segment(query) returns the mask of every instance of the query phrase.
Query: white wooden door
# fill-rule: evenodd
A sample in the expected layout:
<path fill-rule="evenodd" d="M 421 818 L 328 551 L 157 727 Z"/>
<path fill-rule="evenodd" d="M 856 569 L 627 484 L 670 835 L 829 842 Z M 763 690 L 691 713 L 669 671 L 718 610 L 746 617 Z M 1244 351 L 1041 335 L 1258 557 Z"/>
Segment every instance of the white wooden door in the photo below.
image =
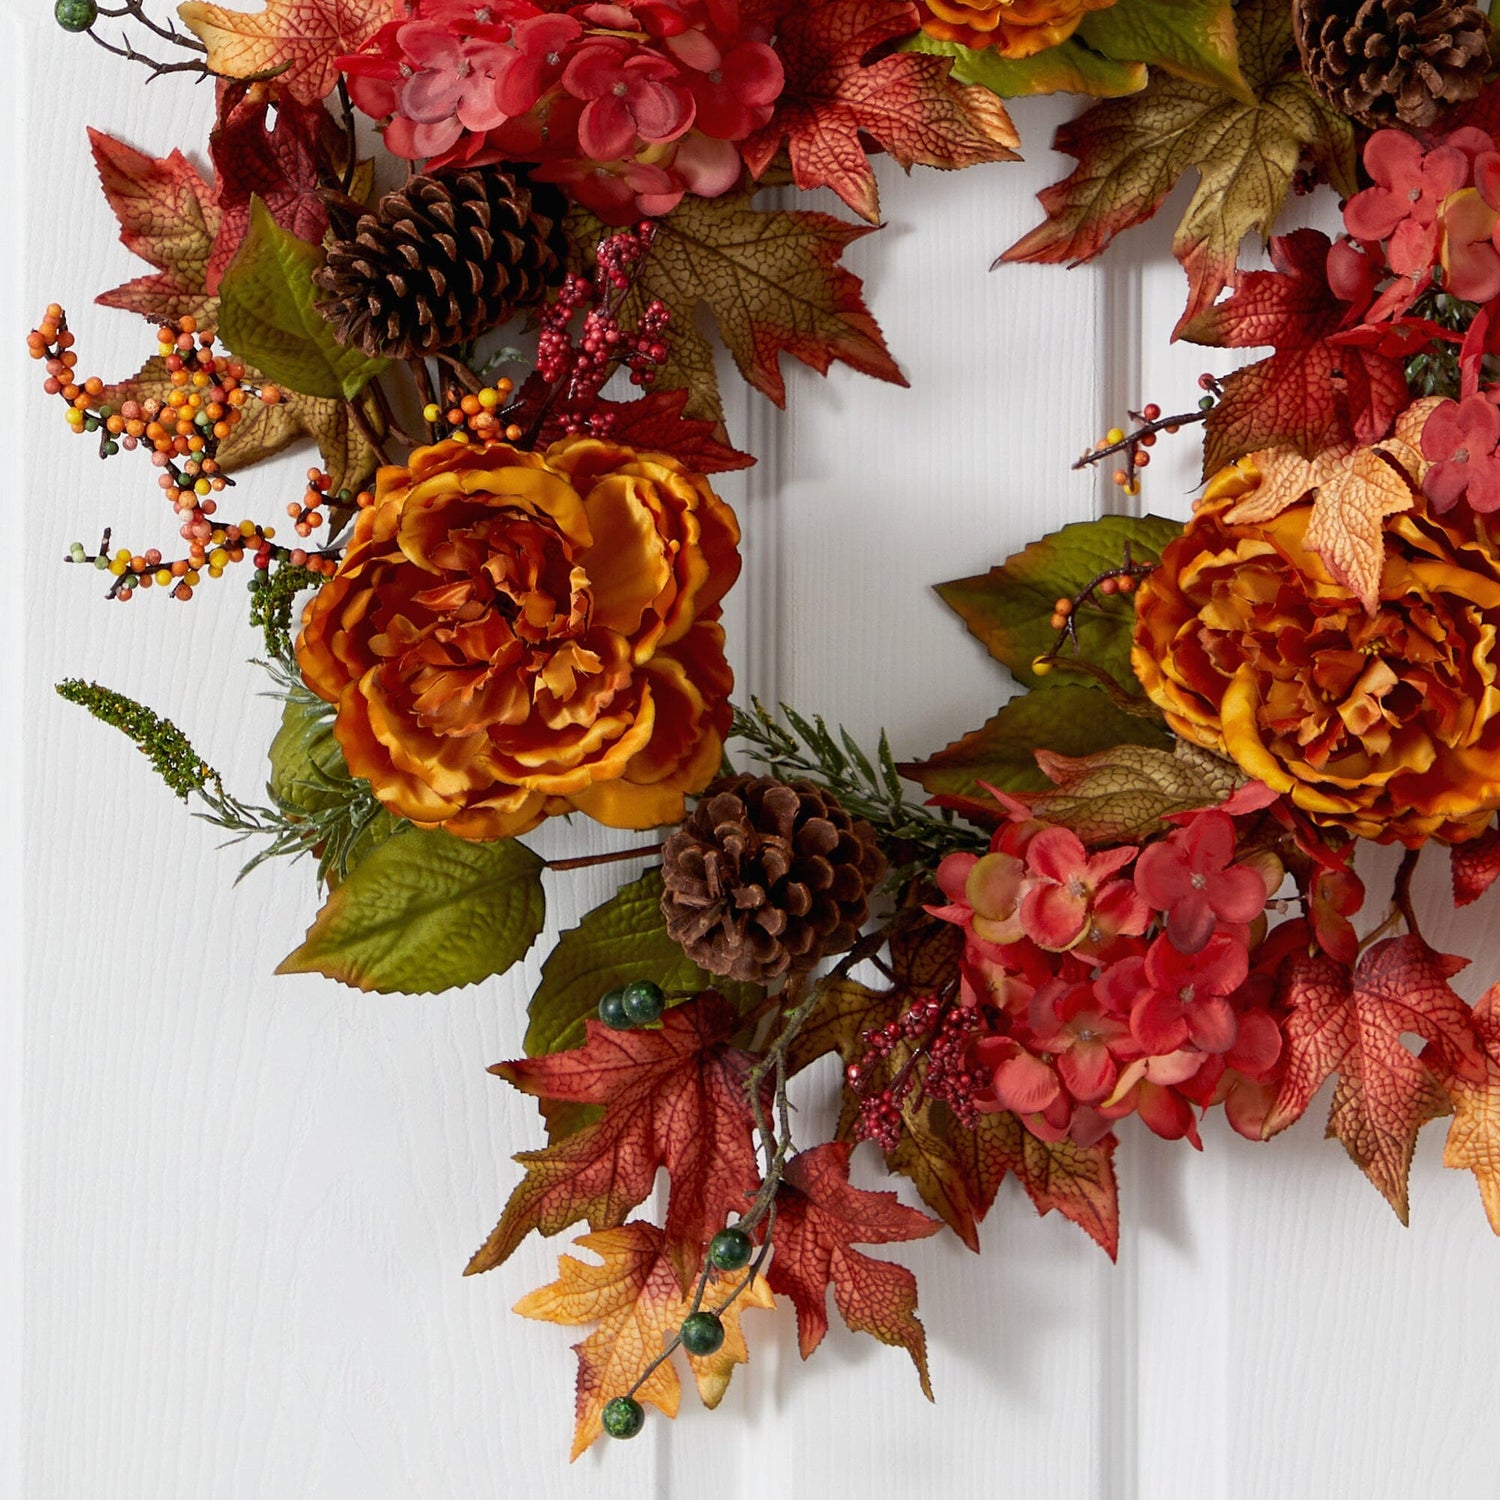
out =
<path fill-rule="evenodd" d="M 169 800 L 140 756 L 50 692 L 61 676 L 89 676 L 153 703 L 190 733 L 235 788 L 256 792 L 275 715 L 251 667 L 241 582 L 227 580 L 184 607 L 157 596 L 111 607 L 92 575 L 60 566 L 70 541 L 165 530 L 150 480 L 122 460 L 103 468 L 36 389 L 20 340 L 50 299 L 69 307 L 85 367 L 115 379 L 144 357 L 139 323 L 89 305 L 94 291 L 137 273 L 95 184 L 82 127 L 93 123 L 155 154 L 205 137 L 208 93 L 171 79 L 154 83 L 56 28 L 41 0 L 9 0 L 0 25 L 6 135 L 26 193 L 3 208 L 8 550 L 10 652 L 25 675 L 0 718 L 24 743 L 22 844 L 11 819 L 5 877 L 11 954 L 0 1033 L 6 1184 L 24 1183 L 24 1251 L 11 1214 L 2 1230 L 24 1273 L 25 1346 L 12 1342 L 5 1431 L 16 1496 L 44 1500 L 469 1500 L 488 1495 L 894 1498 L 957 1492 L 1047 1500 L 1500 1496 L 1500 1257 L 1469 1177 L 1443 1170 L 1436 1131 L 1419 1149 L 1408 1231 L 1310 1118 L 1271 1146 L 1251 1146 L 1211 1119 L 1202 1156 L 1127 1124 L 1120 1154 L 1125 1228 L 1117 1267 L 1057 1215 L 1041 1221 L 1007 1183 L 974 1257 L 949 1236 L 890 1252 L 918 1272 L 937 1402 L 929 1408 L 904 1357 L 836 1327 L 811 1364 L 799 1361 L 790 1310 L 746 1317 L 753 1355 L 715 1415 L 695 1409 L 567 1466 L 573 1371 L 569 1332 L 511 1316 L 510 1304 L 552 1275 L 558 1244 L 531 1240 L 500 1272 L 464 1281 L 459 1273 L 516 1179 L 508 1154 L 539 1139 L 532 1106 L 483 1070 L 518 1051 L 536 960 L 504 979 L 436 999 L 362 996 L 317 979 L 270 977 L 314 909 L 310 868 L 263 870 L 232 886 L 241 857 Z M 960 175 L 880 173 L 887 227 L 850 253 L 912 389 L 791 371 L 787 413 L 736 396 L 729 421 L 762 463 L 723 487 L 743 517 L 748 568 L 729 616 L 742 690 L 823 712 L 868 741 L 883 724 L 903 756 L 934 749 L 991 713 L 1009 687 L 928 587 L 995 562 L 1035 535 L 1112 503 L 1110 486 L 1067 465 L 1130 402 L 1192 400 L 1204 352 L 1165 346 L 1184 288 L 1158 225 L 1084 270 L 985 267 L 1036 217 L 1033 193 L 1059 173 L 1046 144 L 1069 102 L 1019 106 L 1027 161 Z M 1434 922 L 1429 937 L 1479 953 L 1470 994 L 1500 972 L 1492 905 Z M 1187 439 L 1177 460 L 1159 458 L 1142 498 L 1155 510 L 1185 514 L 1194 458 Z M 608 886 L 554 888 L 552 924 L 569 926 Z M 827 1126 L 825 1074 L 802 1094 L 806 1139 Z M 245 485 L 259 515 L 305 456 Z M 1432 857 L 1418 879 L 1436 911 L 1446 862 Z M 13 1274 L 0 1301 L 9 1329 L 19 1301 Z"/>

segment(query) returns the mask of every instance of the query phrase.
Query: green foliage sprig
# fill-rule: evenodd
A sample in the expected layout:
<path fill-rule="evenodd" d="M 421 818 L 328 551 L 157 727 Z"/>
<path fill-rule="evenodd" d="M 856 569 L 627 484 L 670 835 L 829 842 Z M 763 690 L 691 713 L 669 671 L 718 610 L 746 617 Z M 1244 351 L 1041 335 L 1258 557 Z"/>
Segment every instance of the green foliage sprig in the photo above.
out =
<path fill-rule="evenodd" d="M 982 851 L 988 847 L 987 835 L 946 811 L 934 812 L 908 801 L 906 784 L 898 771 L 885 732 L 881 733 L 874 763 L 842 726 L 836 739 L 820 715 L 810 721 L 782 703 L 779 708 L 789 728 L 783 727 L 759 700 L 752 698 L 749 712 L 735 705 L 731 738 L 745 744 L 748 754 L 778 777 L 804 776 L 828 788 L 851 815 L 865 820 L 875 828 L 892 867 L 888 882 L 893 888 L 904 884 L 916 868 L 935 868 L 948 853 L 965 850 Z"/>

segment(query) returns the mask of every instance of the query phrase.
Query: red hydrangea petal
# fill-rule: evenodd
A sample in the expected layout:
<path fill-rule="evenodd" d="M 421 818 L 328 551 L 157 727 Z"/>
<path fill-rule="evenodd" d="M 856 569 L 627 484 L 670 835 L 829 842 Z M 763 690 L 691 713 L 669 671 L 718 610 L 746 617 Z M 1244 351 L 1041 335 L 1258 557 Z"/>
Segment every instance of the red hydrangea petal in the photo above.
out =
<path fill-rule="evenodd" d="M 1230 1003 L 1220 996 L 1209 996 L 1186 1007 L 1188 1027 L 1192 1041 L 1206 1052 L 1223 1053 L 1233 1046 L 1238 1032 L 1238 1019 Z"/>
<path fill-rule="evenodd" d="M 1116 1082 L 1118 1070 L 1108 1048 L 1101 1042 L 1078 1043 L 1058 1055 L 1056 1065 L 1063 1082 L 1076 1100 L 1089 1104 L 1096 1103 L 1108 1096 Z"/>
<path fill-rule="evenodd" d="M 1023 1051 L 999 1065 L 994 1071 L 993 1086 L 996 1096 L 1006 1108 L 1023 1114 L 1043 1111 L 1058 1098 L 1060 1091 L 1058 1079 L 1052 1068 L 1028 1052 Z"/>
<path fill-rule="evenodd" d="M 1089 906 L 1086 900 L 1073 894 L 1062 885 L 1047 883 L 1032 888 L 1023 899 L 1021 910 L 1022 924 L 1027 935 L 1040 946 L 1055 951 L 1066 950 L 1081 939 L 1088 925 Z"/>
<path fill-rule="evenodd" d="M 1239 924 L 1249 923 L 1264 910 L 1267 899 L 1265 882 L 1255 870 L 1243 865 L 1237 865 L 1223 871 L 1210 879 L 1207 888 L 1207 895 L 1214 911 L 1223 921 Z"/>
<path fill-rule="evenodd" d="M 1189 1028 L 1182 1003 L 1175 994 L 1152 988 L 1138 999 L 1131 1012 L 1131 1028 L 1134 1039 L 1147 1054 L 1158 1055 L 1175 1052 L 1185 1044 L 1189 1037 Z"/>
<path fill-rule="evenodd" d="M 1191 891 L 1191 872 L 1180 848 L 1170 840 L 1149 845 L 1141 851 L 1134 870 L 1134 882 L 1138 891 L 1156 910 L 1167 910 Z"/>
<path fill-rule="evenodd" d="M 1050 881 L 1061 883 L 1081 875 L 1087 862 L 1087 855 L 1081 840 L 1069 829 L 1058 826 L 1047 828 L 1033 838 L 1027 848 L 1027 863 L 1032 873 Z"/>
<path fill-rule="evenodd" d="M 1167 915 L 1166 932 L 1174 948 L 1183 955 L 1192 955 L 1201 952 L 1215 932 L 1218 920 L 1207 890 L 1190 889 L 1187 894 L 1173 905 Z M 1262 884 L 1262 905 L 1264 901 Z"/>

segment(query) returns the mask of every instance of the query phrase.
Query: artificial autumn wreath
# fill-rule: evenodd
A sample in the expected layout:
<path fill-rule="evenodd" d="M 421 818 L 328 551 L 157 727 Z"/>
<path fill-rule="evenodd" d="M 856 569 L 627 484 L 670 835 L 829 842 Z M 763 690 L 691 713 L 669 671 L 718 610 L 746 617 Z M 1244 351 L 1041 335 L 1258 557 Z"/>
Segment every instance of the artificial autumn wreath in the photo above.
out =
<path fill-rule="evenodd" d="M 52 305 L 28 340 L 69 423 L 106 457 L 148 454 L 183 546 L 72 546 L 120 603 L 146 591 L 183 601 L 240 566 L 283 710 L 264 807 L 239 801 L 175 726 L 106 688 L 71 680 L 59 691 L 134 738 L 173 789 L 265 858 L 311 852 L 326 899 L 284 970 L 426 995 L 505 972 L 544 927 L 543 871 L 633 860 L 632 878 L 553 943 L 505 1081 L 539 1101 L 548 1144 L 520 1143 L 521 1176 L 469 1270 L 497 1268 L 529 1233 L 589 1229 L 520 1313 L 582 1325 L 574 1448 L 640 1431 L 646 1403 L 676 1413 L 679 1351 L 710 1406 L 748 1355 L 742 1312 L 790 1301 L 806 1357 L 826 1333 L 828 1290 L 846 1324 L 906 1350 L 930 1389 L 913 1273 L 854 1248 L 952 1231 L 970 1246 L 1006 1174 L 1116 1252 L 1114 1156 L 1122 1119 L 1194 1145 L 1211 1107 L 1251 1140 L 1275 1136 L 1337 1075 L 1329 1128 L 1403 1218 L 1417 1130 L 1451 1114 L 1445 1162 L 1471 1171 L 1500 1231 L 1500 990 L 1470 1006 L 1449 984 L 1466 961 L 1427 944 L 1410 892 L 1414 863 L 1432 843 L 1450 850 L 1456 905 L 1480 898 L 1500 873 L 1500 356 L 1500 96 L 1482 13 L 1444 0 L 807 0 L 398 0 L 276 0 L 250 16 L 186 0 L 180 22 L 59 0 L 58 21 L 152 71 L 216 79 L 208 179 L 177 151 L 156 159 L 96 131 L 90 143 L 125 244 L 155 269 L 99 297 L 156 325 L 157 354 L 118 385 L 81 375 L 66 315 Z M 720 604 L 739 573 L 739 525 L 707 476 L 750 464 L 725 431 L 709 325 L 752 385 L 783 401 L 780 356 L 902 379 L 841 252 L 870 229 L 819 211 L 756 203 L 760 188 L 830 188 L 872 226 L 880 220 L 871 153 L 942 169 L 1012 159 L 1019 141 L 1003 99 L 1063 89 L 1098 96 L 1055 140 L 1079 165 L 1041 197 L 1046 219 L 1001 259 L 1077 262 L 1151 215 L 1188 170 L 1200 177 L 1172 246 L 1190 281 L 1178 335 L 1212 348 L 1272 351 L 1202 385 L 1196 407 L 1169 415 L 1150 402 L 1084 453 L 1135 497 L 1157 441 L 1202 424 L 1206 488 L 1189 523 L 1120 515 L 1067 527 L 940 594 L 1022 687 L 972 734 L 906 765 L 788 707 L 733 706 Z M 322 455 L 286 508 L 291 536 L 219 513 L 245 468 L 305 437 Z M 1272 237 L 1269 269 L 1238 270 L 1240 240 L 1324 182 L 1343 199 L 1344 233 Z M 605 855 L 543 860 L 520 836 L 566 813 L 661 836 Z M 831 1057 L 843 1104 L 833 1140 L 793 1145 L 788 1080 Z M 1360 839 L 1405 846 L 1387 910 L 1370 912 L 1353 856 Z M 859 1141 L 911 1185 L 936 1218 L 849 1180 Z M 174 50 L 155 61 L 101 16 Z M 636 1214 L 666 1170 L 661 1223 Z"/>

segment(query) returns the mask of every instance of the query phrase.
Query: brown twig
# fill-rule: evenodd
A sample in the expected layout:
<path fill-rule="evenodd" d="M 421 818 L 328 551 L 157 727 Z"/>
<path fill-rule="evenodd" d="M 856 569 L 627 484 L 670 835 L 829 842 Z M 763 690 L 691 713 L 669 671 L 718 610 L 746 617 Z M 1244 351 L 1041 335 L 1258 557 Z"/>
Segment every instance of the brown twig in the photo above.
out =
<path fill-rule="evenodd" d="M 614 851 L 595 855 L 579 856 L 563 859 L 544 861 L 544 868 L 557 871 L 569 871 L 607 864 L 651 857 L 659 853 L 662 846 L 658 843 L 629 849 Z"/>
<path fill-rule="evenodd" d="M 346 401 L 347 410 L 351 420 L 361 436 L 383 465 L 390 465 L 392 461 L 381 437 L 375 430 L 357 400 Z"/>
<path fill-rule="evenodd" d="M 194 59 L 171 63 L 162 63 L 135 50 L 128 39 L 122 35 L 123 46 L 115 46 L 91 29 L 84 33 L 98 45 L 115 56 L 144 65 L 150 72 L 148 83 L 163 75 L 174 73 L 194 73 L 204 77 L 211 76 L 211 71 L 203 59 Z"/>
<path fill-rule="evenodd" d="M 1394 909 L 1399 912 L 1409 932 L 1421 941 L 1422 935 L 1415 913 L 1411 890 L 1412 880 L 1422 852 L 1422 846 L 1405 849 L 1394 880 L 1392 902 Z"/>

